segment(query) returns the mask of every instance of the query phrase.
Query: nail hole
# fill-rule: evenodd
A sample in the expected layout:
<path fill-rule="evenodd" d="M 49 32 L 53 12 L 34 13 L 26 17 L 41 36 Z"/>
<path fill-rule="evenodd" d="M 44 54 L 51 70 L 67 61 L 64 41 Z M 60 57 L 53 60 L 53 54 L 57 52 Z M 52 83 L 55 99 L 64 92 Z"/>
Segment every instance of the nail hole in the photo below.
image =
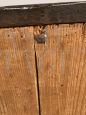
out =
<path fill-rule="evenodd" d="M 61 87 L 65 86 L 63 85 L 65 84 L 61 84 Z"/>
<path fill-rule="evenodd" d="M 10 37 L 10 35 L 7 36 Z"/>

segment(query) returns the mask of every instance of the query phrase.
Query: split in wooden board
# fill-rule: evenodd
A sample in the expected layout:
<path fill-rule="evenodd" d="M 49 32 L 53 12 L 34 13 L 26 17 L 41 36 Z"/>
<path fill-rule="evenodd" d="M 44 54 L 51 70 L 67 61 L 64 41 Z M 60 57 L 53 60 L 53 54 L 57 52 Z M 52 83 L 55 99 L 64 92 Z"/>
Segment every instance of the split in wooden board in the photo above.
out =
<path fill-rule="evenodd" d="M 41 115 L 86 115 L 86 24 L 64 24 L 60 25 L 50 25 L 45 27 L 46 32 L 47 36 L 47 39 L 45 44 L 37 44 L 36 42 L 35 46 L 37 59 L 38 69 L 39 86 L 40 96 L 40 103 Z M 35 27 L 34 31 L 38 34 L 38 30 L 40 31 L 39 27 Z"/>
<path fill-rule="evenodd" d="M 86 115 L 86 62 L 85 57 L 86 59 L 86 24 L 80 23 L 76 24 L 68 24 L 52 25 L 48 25 L 43 28 L 43 27 L 35 26 L 16 28 L 0 29 L 0 115 L 48 115 L 46 114 L 53 115 Z M 44 28 L 47 36 L 45 43 L 37 43 L 34 36 L 39 35 L 42 30 Z"/>

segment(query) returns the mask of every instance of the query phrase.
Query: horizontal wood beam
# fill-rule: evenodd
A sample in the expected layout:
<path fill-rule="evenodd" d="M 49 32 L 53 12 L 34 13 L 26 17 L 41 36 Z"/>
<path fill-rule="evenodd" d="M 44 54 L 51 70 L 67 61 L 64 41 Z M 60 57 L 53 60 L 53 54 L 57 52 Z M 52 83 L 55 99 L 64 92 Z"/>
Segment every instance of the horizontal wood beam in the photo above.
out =
<path fill-rule="evenodd" d="M 80 22 L 85 23 L 86 21 L 86 2 L 73 2 L 71 3 L 63 3 L 47 4 L 31 5 L 16 6 L 0 7 L 0 27 L 12 27 L 23 26 L 38 25 L 55 24 L 73 23 L 82 23 Z"/>

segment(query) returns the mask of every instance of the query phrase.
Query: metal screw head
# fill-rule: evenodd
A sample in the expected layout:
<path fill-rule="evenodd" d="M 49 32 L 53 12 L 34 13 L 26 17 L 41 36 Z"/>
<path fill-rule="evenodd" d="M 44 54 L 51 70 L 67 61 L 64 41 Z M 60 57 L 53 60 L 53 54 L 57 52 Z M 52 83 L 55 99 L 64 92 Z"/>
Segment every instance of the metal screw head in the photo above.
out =
<path fill-rule="evenodd" d="M 35 37 L 35 41 L 36 39 L 37 43 L 41 43 L 39 44 L 47 42 L 46 41 L 47 35 L 44 33 L 40 34 L 36 36 Z"/>

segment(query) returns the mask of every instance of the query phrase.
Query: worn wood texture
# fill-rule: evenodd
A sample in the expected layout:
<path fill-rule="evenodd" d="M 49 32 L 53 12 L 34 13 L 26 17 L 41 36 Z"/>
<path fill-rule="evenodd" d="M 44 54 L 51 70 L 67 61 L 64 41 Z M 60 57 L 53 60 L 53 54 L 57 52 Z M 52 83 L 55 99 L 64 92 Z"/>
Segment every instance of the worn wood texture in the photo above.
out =
<path fill-rule="evenodd" d="M 86 22 L 86 1 L 81 2 L 79 1 L 75 2 L 59 3 L 37 4 L 31 5 L 21 5 L 17 6 L 19 5 L 12 6 L 0 7 L 0 27 L 10 27 L 27 26 L 33 25 L 54 24 L 76 23 L 80 23 L 82 22 L 82 23 Z"/>
<path fill-rule="evenodd" d="M 46 42 L 42 44 L 35 42 L 36 57 L 37 61 L 38 73 L 40 101 L 40 107 L 41 115 L 86 115 L 86 25 L 84 24 L 74 24 L 70 25 L 68 24 L 65 24 L 61 25 L 54 25 L 46 26 L 45 28 L 47 36 Z M 35 36 L 39 34 L 41 29 L 40 27 L 36 27 L 35 26 L 34 31 Z"/>
<path fill-rule="evenodd" d="M 0 29 L 0 115 L 56 115 L 86 115 L 86 24 L 81 23 L 81 24 L 71 24 L 52 25 L 44 26 L 26 27 L 18 28 Z"/>
<path fill-rule="evenodd" d="M 38 115 L 38 105 L 37 88 L 36 78 L 35 61 L 34 42 L 33 31 L 33 27 L 27 27 L 23 28 L 18 28 L 0 29 L 0 115 Z"/>

